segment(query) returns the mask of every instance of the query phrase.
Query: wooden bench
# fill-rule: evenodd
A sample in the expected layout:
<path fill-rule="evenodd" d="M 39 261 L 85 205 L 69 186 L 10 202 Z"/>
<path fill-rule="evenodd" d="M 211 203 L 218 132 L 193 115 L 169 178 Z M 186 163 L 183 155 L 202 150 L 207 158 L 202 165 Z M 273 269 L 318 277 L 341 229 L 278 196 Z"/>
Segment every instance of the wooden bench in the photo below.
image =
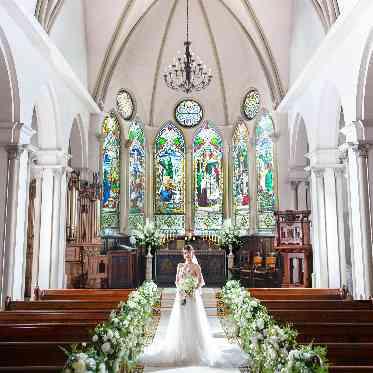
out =
<path fill-rule="evenodd" d="M 39 292 L 35 292 L 36 296 L 36 300 L 98 300 L 113 300 L 123 301 L 127 300 L 129 295 L 134 289 L 47 289 Z"/>
<path fill-rule="evenodd" d="M 43 301 L 10 301 L 6 306 L 6 310 L 10 311 L 15 310 L 23 311 L 40 310 L 100 310 L 98 311 L 107 310 L 111 310 L 115 309 L 118 305 L 120 301 L 83 300 L 85 301 L 75 300 L 47 300 Z"/>
<path fill-rule="evenodd" d="M 86 321 L 99 323 L 103 321 L 108 319 L 111 311 L 109 310 L 100 311 L 92 310 L 86 310 L 50 311 L 42 311 L 38 310 L 36 311 L 6 311 L 0 312 L 0 324 L 9 323 L 9 324 L 17 322 L 22 323 L 33 323 L 38 322 L 42 323 L 59 322 L 81 322 L 82 320 Z"/>
<path fill-rule="evenodd" d="M 268 310 L 281 309 L 301 309 L 306 310 L 319 309 L 317 310 L 326 309 L 351 309 L 355 310 L 360 309 L 368 309 L 373 310 L 373 305 L 372 301 L 368 300 L 357 301 L 339 300 L 263 300 L 261 303 L 266 306 Z"/>
<path fill-rule="evenodd" d="M 343 289 L 328 289 L 306 288 L 280 288 L 276 289 L 262 288 L 249 288 L 247 289 L 251 296 L 261 300 L 342 300 L 347 298 L 347 292 Z"/>
<path fill-rule="evenodd" d="M 313 322 L 352 322 L 356 323 L 367 322 L 373 322 L 373 310 L 357 309 L 332 309 L 322 310 L 312 309 L 308 310 L 296 309 L 273 309 L 268 312 L 277 320 L 284 322 L 312 321 Z"/>

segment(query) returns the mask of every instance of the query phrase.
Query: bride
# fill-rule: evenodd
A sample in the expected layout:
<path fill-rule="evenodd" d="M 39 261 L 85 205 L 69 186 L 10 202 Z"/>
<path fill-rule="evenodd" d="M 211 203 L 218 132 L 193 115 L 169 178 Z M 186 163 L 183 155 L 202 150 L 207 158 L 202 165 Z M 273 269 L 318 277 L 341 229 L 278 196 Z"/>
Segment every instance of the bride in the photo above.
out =
<path fill-rule="evenodd" d="M 211 334 L 209 329 L 207 316 L 203 305 L 200 288 L 205 284 L 201 270 L 197 260 L 194 255 L 194 251 L 191 245 L 186 245 L 183 251 L 185 262 L 178 264 L 176 278 L 176 298 L 171 313 L 165 338 L 160 345 L 153 344 L 147 347 L 140 359 L 141 363 L 153 367 L 196 366 L 206 366 L 222 368 L 232 368 L 246 365 L 247 357 L 238 346 L 227 343 L 223 346 L 216 344 Z M 181 288 L 183 281 L 188 277 L 192 277 L 197 285 L 195 290 L 191 295 L 187 295 Z"/>

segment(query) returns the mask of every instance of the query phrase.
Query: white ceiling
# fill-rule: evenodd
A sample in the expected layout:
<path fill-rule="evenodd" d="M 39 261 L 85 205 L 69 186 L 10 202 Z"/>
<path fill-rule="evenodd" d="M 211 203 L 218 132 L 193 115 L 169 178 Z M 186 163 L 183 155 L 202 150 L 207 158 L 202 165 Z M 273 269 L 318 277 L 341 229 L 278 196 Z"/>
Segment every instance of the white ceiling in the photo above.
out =
<path fill-rule="evenodd" d="M 240 103 L 246 90 L 250 87 L 257 87 L 262 95 L 263 105 L 270 109 L 278 104 L 288 88 L 289 66 L 289 55 L 292 21 L 293 0 L 275 0 L 191 0 L 191 32 L 192 48 L 213 71 L 213 81 L 207 89 L 192 96 L 202 104 L 205 110 L 205 118 L 213 121 L 218 124 L 232 124 L 240 113 Z M 137 102 L 139 117 L 146 123 L 157 126 L 168 120 L 172 119 L 174 106 L 184 95 L 176 93 L 165 86 L 162 76 L 165 67 L 171 63 L 178 50 L 182 50 L 185 37 L 185 14 L 186 0 L 85 0 L 88 45 L 89 79 L 90 90 L 97 100 L 103 99 L 106 111 L 114 106 L 116 92 L 121 88 L 126 88 L 133 93 Z"/>

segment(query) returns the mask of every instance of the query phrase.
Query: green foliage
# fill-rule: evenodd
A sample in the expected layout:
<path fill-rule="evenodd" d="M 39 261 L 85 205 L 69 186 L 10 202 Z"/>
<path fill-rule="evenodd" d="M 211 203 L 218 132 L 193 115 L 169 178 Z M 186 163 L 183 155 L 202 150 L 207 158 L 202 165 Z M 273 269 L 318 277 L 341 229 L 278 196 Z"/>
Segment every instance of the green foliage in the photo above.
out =
<path fill-rule="evenodd" d="M 250 372 L 255 373 L 325 373 L 329 371 L 326 362 L 326 349 L 318 346 L 314 346 L 310 345 L 306 346 L 299 345 L 296 340 L 297 332 L 289 326 L 281 327 L 275 321 L 268 313 L 266 309 L 257 299 L 250 297 L 249 293 L 245 289 L 240 287 L 239 281 L 231 281 L 227 282 L 222 291 L 222 298 L 226 306 L 230 312 L 230 318 L 234 324 L 243 349 L 249 356 L 248 360 Z"/>
<path fill-rule="evenodd" d="M 150 281 L 143 284 L 138 290 L 131 293 L 126 303 L 122 302 L 110 315 L 109 320 L 99 325 L 91 332 L 91 342 L 78 345 L 71 345 L 70 351 L 64 350 L 68 357 L 63 373 L 116 373 L 125 368 L 126 372 L 130 372 L 136 367 L 138 359 L 144 348 L 147 324 L 152 316 L 152 308 L 159 300 L 159 293 L 156 285 Z"/>

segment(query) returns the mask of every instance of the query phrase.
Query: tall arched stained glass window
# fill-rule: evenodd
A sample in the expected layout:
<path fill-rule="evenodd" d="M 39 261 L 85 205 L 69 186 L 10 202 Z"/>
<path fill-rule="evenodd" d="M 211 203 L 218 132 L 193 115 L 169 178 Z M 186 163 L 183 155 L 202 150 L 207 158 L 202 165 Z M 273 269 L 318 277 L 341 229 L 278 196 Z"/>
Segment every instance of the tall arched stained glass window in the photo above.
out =
<path fill-rule="evenodd" d="M 275 210 L 276 200 L 274 182 L 275 171 L 274 162 L 274 149 L 273 140 L 274 128 L 271 116 L 267 113 L 262 113 L 256 126 L 256 161 L 257 183 L 257 232 L 263 234 L 273 234 L 275 225 L 274 210 Z"/>
<path fill-rule="evenodd" d="M 102 127 L 103 142 L 102 151 L 102 192 L 101 230 L 105 231 L 114 232 L 119 231 L 120 201 L 120 187 L 121 137 L 120 125 L 114 113 L 108 113 L 105 118 Z"/>
<path fill-rule="evenodd" d="M 237 124 L 233 136 L 232 162 L 233 164 L 233 181 L 232 185 L 233 189 L 233 208 L 235 220 L 235 224 L 242 230 L 247 230 L 250 226 L 250 210 L 251 202 L 250 197 L 249 154 L 249 132 L 243 120 L 240 120 Z"/>
<path fill-rule="evenodd" d="M 128 133 L 129 147 L 129 176 L 128 180 L 129 186 L 128 190 L 129 192 L 129 206 L 128 223 L 129 231 L 137 228 L 144 223 L 145 186 L 145 139 L 143 125 L 140 121 L 136 119 L 130 124 Z"/>
<path fill-rule="evenodd" d="M 222 227 L 223 207 L 223 146 L 222 138 L 210 122 L 205 122 L 199 130 L 195 134 L 193 142 L 193 161 L 194 183 L 194 232 L 197 234 L 203 234 L 208 231 L 213 232 Z"/>
<path fill-rule="evenodd" d="M 182 133 L 173 123 L 169 122 L 162 126 L 155 140 L 154 169 L 154 174 L 155 180 L 154 184 L 155 190 L 155 216 L 156 226 L 163 232 L 170 232 L 176 234 L 185 234 L 185 228 L 185 141 Z"/>

